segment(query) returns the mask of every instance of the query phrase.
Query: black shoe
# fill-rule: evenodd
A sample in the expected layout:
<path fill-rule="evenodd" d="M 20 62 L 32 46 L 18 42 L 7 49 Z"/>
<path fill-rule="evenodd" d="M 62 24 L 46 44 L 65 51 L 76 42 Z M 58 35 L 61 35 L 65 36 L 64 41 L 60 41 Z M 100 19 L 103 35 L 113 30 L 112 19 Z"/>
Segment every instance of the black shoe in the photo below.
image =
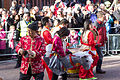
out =
<path fill-rule="evenodd" d="M 106 72 L 107 71 L 99 70 L 95 72 L 98 74 L 105 74 Z"/>

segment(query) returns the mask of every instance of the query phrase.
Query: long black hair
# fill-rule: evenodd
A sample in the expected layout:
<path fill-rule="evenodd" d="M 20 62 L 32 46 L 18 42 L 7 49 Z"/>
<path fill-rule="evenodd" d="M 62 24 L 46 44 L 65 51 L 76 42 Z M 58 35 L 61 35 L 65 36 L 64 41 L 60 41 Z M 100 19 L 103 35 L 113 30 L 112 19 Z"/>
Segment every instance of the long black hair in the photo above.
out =
<path fill-rule="evenodd" d="M 90 30 L 89 25 L 92 24 L 92 21 L 88 19 L 84 22 L 84 28 L 82 34 L 83 35 L 85 31 Z"/>
<path fill-rule="evenodd" d="M 70 30 L 67 29 L 69 28 L 63 27 L 58 31 L 56 32 L 60 37 L 61 38 L 69 35 L 70 34 Z"/>

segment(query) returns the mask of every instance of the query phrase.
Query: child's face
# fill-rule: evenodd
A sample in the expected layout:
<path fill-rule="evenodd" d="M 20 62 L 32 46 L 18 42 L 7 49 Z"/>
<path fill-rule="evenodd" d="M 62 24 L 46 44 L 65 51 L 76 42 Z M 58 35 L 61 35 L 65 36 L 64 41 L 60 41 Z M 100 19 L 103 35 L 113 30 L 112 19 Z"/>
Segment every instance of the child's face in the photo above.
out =
<path fill-rule="evenodd" d="M 14 31 L 15 29 L 15 27 L 11 27 L 10 30 L 10 31 Z"/>

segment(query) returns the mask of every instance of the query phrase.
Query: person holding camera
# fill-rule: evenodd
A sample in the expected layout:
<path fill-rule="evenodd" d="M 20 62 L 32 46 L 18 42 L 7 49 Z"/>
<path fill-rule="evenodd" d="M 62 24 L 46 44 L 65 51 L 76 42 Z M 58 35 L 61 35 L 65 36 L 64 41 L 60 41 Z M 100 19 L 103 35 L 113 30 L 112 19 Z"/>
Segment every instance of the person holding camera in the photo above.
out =
<path fill-rule="evenodd" d="M 45 53 L 46 52 L 45 47 L 44 39 L 37 35 L 38 25 L 38 23 L 36 22 L 34 22 L 28 26 L 28 35 L 21 38 L 17 46 L 16 47 L 16 52 L 20 55 L 22 56 L 22 61 L 20 71 L 20 76 L 19 80 L 31 80 L 29 79 L 33 76 L 35 79 L 36 80 L 43 80 L 44 74 L 44 68 L 42 63 L 41 58 Z"/>

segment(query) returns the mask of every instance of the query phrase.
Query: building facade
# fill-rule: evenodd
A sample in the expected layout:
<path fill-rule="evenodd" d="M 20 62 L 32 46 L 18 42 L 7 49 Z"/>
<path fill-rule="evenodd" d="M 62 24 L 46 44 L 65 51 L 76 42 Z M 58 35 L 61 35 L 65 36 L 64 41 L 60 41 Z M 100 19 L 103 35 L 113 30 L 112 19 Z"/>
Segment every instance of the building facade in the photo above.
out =
<path fill-rule="evenodd" d="M 23 3 L 27 5 L 30 4 L 32 6 L 38 6 L 41 10 L 43 6 L 49 6 L 54 4 L 55 0 L 16 0 L 18 4 L 19 5 Z M 11 2 L 14 0 L 0 0 L 0 7 L 5 8 L 6 8 L 8 11 L 11 5 Z M 76 1 L 78 2 L 85 1 L 86 3 L 86 0 L 61 0 L 67 2 L 69 1 L 70 2 Z M 102 1 L 100 0 L 94 0 L 97 1 Z M 108 0 L 111 1 L 113 0 Z M 102 0 L 104 1 L 106 0 Z M 120 1 L 120 0 L 117 0 L 119 1 Z M 93 0 L 91 0 L 91 1 L 92 1 Z"/>

